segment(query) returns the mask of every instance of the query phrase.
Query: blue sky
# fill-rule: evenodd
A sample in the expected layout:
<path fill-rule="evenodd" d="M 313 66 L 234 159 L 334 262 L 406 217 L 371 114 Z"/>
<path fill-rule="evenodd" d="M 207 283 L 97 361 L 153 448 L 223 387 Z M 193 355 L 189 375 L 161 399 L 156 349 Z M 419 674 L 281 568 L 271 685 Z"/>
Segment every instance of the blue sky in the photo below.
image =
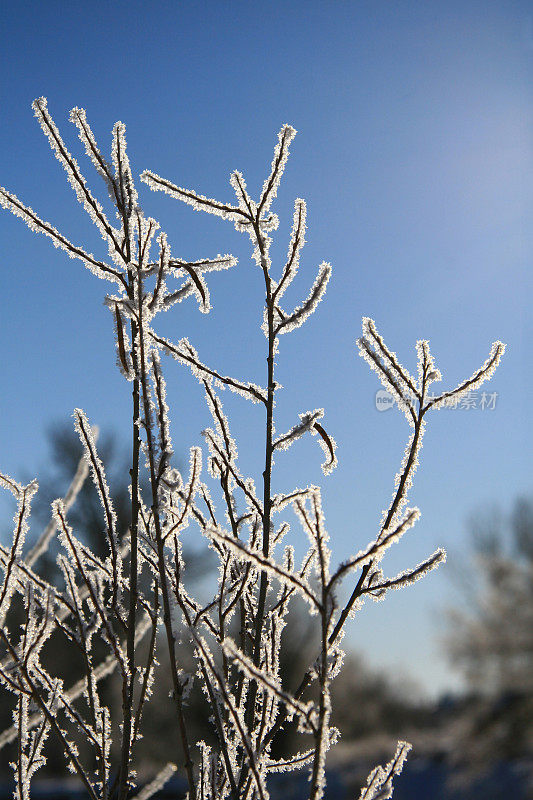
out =
<path fill-rule="evenodd" d="M 78 205 L 31 112 L 31 100 L 42 95 L 92 187 L 104 197 L 67 116 L 74 105 L 83 107 L 102 147 L 107 147 L 114 120 L 124 121 L 134 173 L 147 168 L 211 197 L 231 201 L 230 171 L 242 169 L 252 192 L 260 190 L 281 124 L 291 123 L 298 131 L 275 207 L 281 221 L 272 252 L 278 263 L 286 253 L 294 198 L 305 197 L 308 205 L 308 234 L 299 277 L 289 295 L 296 305 L 306 294 L 321 260 L 329 260 L 335 268 L 325 301 L 305 327 L 281 340 L 279 363 L 278 429 L 290 428 L 300 411 L 324 406 L 326 426 L 339 443 L 339 469 L 323 481 L 316 441 L 303 442 L 276 459 L 276 488 L 321 482 L 335 561 L 348 557 L 372 538 L 391 493 L 409 430 L 398 411 L 376 411 L 377 379 L 355 352 L 362 316 L 371 316 L 407 368 L 415 369 L 415 340 L 428 338 L 448 389 L 484 362 L 494 339 L 506 341 L 508 350 L 490 389 L 498 393 L 495 410 L 442 410 L 430 418 L 411 501 L 422 508 L 422 520 L 384 564 L 390 575 L 409 567 L 443 544 L 457 561 L 468 554 L 466 519 L 473 510 L 496 502 L 507 510 L 517 495 L 531 493 L 531 390 L 529 384 L 533 185 L 532 95 L 533 13 L 527 2 L 234 2 L 49 2 L 21 2 L 4 9 L 0 37 L 0 182 L 73 239 L 99 254 L 98 235 Z M 0 469 L 16 477 L 39 473 L 46 457 L 46 426 L 82 406 L 92 421 L 128 439 L 130 389 L 116 369 L 110 313 L 102 304 L 106 286 L 7 213 L 0 213 L 0 359 Z M 260 331 L 262 286 L 246 240 L 228 222 L 198 213 L 139 184 L 141 204 L 167 231 L 174 255 L 190 259 L 232 251 L 240 260 L 234 271 L 210 276 L 213 312 L 206 318 L 188 300 L 161 322 L 161 331 L 175 340 L 187 334 L 203 359 L 228 374 L 263 382 L 265 344 Z M 411 588 L 365 608 L 349 629 L 347 640 L 377 666 L 410 673 L 431 693 L 456 685 L 439 643 L 443 608 L 462 601 L 445 568 Z M 209 421 L 197 383 L 178 364 L 167 364 L 175 450 L 184 457 Z M 260 479 L 261 465 L 254 443 L 261 434 L 262 412 L 239 398 L 225 397 L 245 469 Z M 11 515 L 10 503 L 2 497 L 0 513 Z"/>

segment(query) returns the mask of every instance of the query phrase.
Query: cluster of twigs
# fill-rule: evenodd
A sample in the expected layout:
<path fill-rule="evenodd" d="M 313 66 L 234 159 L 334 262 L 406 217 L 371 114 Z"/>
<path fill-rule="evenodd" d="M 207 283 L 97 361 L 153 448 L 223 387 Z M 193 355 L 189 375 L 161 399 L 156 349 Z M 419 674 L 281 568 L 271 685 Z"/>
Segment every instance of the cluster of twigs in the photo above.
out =
<path fill-rule="evenodd" d="M 430 398 L 428 388 L 440 378 L 426 341 L 417 342 L 418 376 L 413 378 L 384 343 L 371 319 L 365 319 L 358 348 L 403 410 L 412 429 L 391 502 L 371 543 L 336 569 L 330 569 L 330 553 L 318 486 L 272 494 L 273 457 L 307 433 L 317 436 L 325 454 L 324 474 L 336 466 L 336 444 L 323 425 L 323 408 L 305 412 L 286 434 L 275 434 L 276 359 L 280 337 L 300 327 L 320 304 L 332 266 L 322 262 L 307 299 L 291 311 L 282 306 L 284 293 L 297 274 L 306 230 L 306 203 L 296 200 L 287 260 L 279 271 L 270 259 L 271 234 L 279 225 L 271 210 L 295 132 L 289 125 L 281 129 L 270 171 L 257 202 L 251 199 L 241 172 L 231 174 L 236 204 L 219 202 L 181 188 L 147 171 L 140 178 L 153 189 L 164 191 L 196 208 L 232 221 L 237 230 L 248 233 L 264 288 L 263 331 L 266 339 L 267 369 L 264 386 L 227 376 L 204 363 L 186 338 L 173 344 L 153 328 L 154 317 L 192 294 L 204 313 L 211 308 L 206 273 L 235 265 L 232 255 L 189 262 L 173 257 L 165 233 L 156 234 L 159 225 L 140 210 L 128 158 L 122 122 L 114 124 L 110 164 L 102 155 L 82 109 L 70 112 L 88 156 L 106 184 L 119 223 L 111 222 L 89 188 L 50 115 L 44 98 L 34 101 L 34 111 L 77 196 L 108 246 L 109 260 L 100 260 L 71 242 L 5 189 L 0 189 L 0 203 L 117 289 L 106 298 L 115 326 L 118 367 L 132 386 L 131 518 L 127 541 L 118 541 L 115 514 L 93 431 L 83 411 L 76 409 L 73 417 L 86 456 L 66 497 L 53 503 L 53 519 L 36 546 L 24 556 L 24 544 L 35 481 L 25 487 L 2 475 L 1 481 L 18 502 L 12 546 L 0 548 L 3 577 L 0 593 L 0 637 L 6 654 L 0 666 L 0 680 L 15 696 L 14 726 L 0 737 L 0 747 L 18 736 L 18 752 L 14 767 L 18 800 L 29 798 L 31 777 L 44 762 L 43 747 L 49 734 L 60 738 L 68 767 L 79 776 L 92 800 L 125 800 L 135 788 L 134 751 L 153 680 L 158 625 L 164 626 L 176 717 L 176 750 L 188 783 L 190 800 L 268 800 L 267 775 L 277 771 L 309 769 L 309 800 L 319 800 L 324 793 L 326 753 L 339 734 L 330 724 L 330 684 L 342 666 L 341 642 L 346 621 L 368 595 L 377 598 L 417 580 L 445 559 L 440 549 L 417 566 L 389 579 L 379 565 L 387 549 L 415 524 L 420 512 L 405 506 L 419 454 L 427 411 L 478 386 L 494 372 L 505 346 L 496 341 L 484 366 L 453 390 Z M 214 427 L 205 430 L 208 472 L 220 489 L 224 513 L 220 517 L 201 474 L 202 449 L 192 447 L 187 481 L 173 466 L 169 416 L 160 355 L 162 351 L 185 365 L 202 384 Z M 240 471 L 235 443 L 218 392 L 226 387 L 260 406 L 265 418 L 264 467 L 259 486 Z M 282 686 L 279 669 L 283 630 L 294 596 L 303 596 L 320 629 L 320 651 L 297 687 Z M 208 539 L 220 562 L 216 594 L 207 605 L 195 600 L 185 586 L 181 534 L 192 524 Z M 90 470 L 101 500 L 110 555 L 99 559 L 77 538 L 68 521 L 68 510 Z M 84 659 L 85 679 L 68 688 L 44 669 L 39 657 L 46 640 L 59 628 Z M 188 739 L 187 695 L 194 678 L 199 680 L 211 709 L 219 747 Z M 114 669 L 119 673 L 122 689 L 120 764 L 110 762 L 111 714 L 100 698 L 99 682 Z M 402 741 L 392 762 L 373 771 L 360 798 L 388 797 L 410 747 Z M 56 531 L 63 547 L 58 560 L 65 580 L 62 592 L 45 582 L 32 567 Z M 310 747 L 289 758 L 276 760 L 269 754 L 273 738 L 294 718 Z M 282 514 L 291 508 L 310 542 L 305 558 L 297 564 L 293 547 L 283 543 L 290 529 Z M 14 594 L 23 598 L 26 619 L 19 638 L 3 624 Z M 193 644 L 198 671 L 193 677 L 182 670 L 178 638 L 184 626 Z M 146 800 L 172 775 L 176 767 L 170 764 L 135 797 Z M 338 601 L 341 580 L 355 575 L 355 585 L 345 605 Z M 92 763 L 82 763 L 73 730 L 91 746 Z M 93 645 L 97 637 L 107 645 L 108 657 L 96 663 Z M 148 660 L 139 664 L 138 644 L 149 633 Z M 140 492 L 141 470 L 148 471 L 150 494 Z M 314 684 L 318 700 L 304 700 L 304 692 Z M 149 592 L 139 578 L 144 570 L 150 577 Z"/>

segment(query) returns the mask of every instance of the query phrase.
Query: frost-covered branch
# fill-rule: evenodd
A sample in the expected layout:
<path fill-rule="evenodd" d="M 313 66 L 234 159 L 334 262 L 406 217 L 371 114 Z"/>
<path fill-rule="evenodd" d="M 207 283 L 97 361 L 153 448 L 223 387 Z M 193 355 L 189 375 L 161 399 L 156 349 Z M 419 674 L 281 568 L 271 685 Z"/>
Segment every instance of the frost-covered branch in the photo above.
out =
<path fill-rule="evenodd" d="M 102 180 L 118 221 L 113 223 L 82 174 L 41 97 L 33 103 L 36 116 L 79 201 L 108 249 L 109 264 L 72 243 L 10 192 L 0 188 L 0 204 L 116 287 L 104 302 L 111 311 L 118 369 L 131 387 L 131 455 L 128 532 L 120 541 L 111 491 L 87 416 L 78 408 L 73 413 L 85 456 L 64 499 L 53 501 L 53 519 L 24 560 L 24 544 L 35 481 L 25 487 L 4 475 L 0 481 L 17 499 L 12 545 L 0 548 L 0 639 L 4 650 L 0 664 L 0 682 L 16 699 L 14 724 L 0 736 L 0 747 L 20 737 L 15 773 L 20 800 L 30 798 L 31 778 L 44 761 L 45 737 L 54 735 L 92 800 L 126 800 L 132 796 L 134 769 L 144 716 L 149 713 L 156 658 L 158 628 L 163 625 L 168 661 L 176 757 L 134 796 L 148 799 L 180 768 L 187 779 L 190 800 L 268 800 L 267 779 L 271 772 L 309 769 L 309 800 L 323 800 L 327 752 L 339 736 L 331 724 L 331 684 L 342 667 L 343 653 L 339 646 L 347 623 L 368 596 L 375 599 L 414 583 L 445 560 L 441 549 L 417 565 L 386 579 L 381 566 L 387 553 L 418 520 L 418 508 L 405 508 L 419 458 L 428 410 L 445 406 L 491 377 L 505 349 L 495 341 L 486 362 L 470 378 L 435 397 L 428 390 L 442 378 L 425 339 L 416 342 L 417 378 L 398 361 L 370 318 L 364 318 L 358 350 L 406 416 L 411 430 L 390 500 L 374 533 L 354 548 L 356 554 L 334 569 L 319 487 L 293 485 L 275 493 L 274 454 L 296 444 L 306 432 L 316 437 L 325 454 L 322 470 L 327 476 L 337 464 L 337 445 L 324 422 L 324 409 L 291 413 L 297 424 L 277 435 L 276 416 L 282 397 L 276 375 L 282 337 L 307 323 L 324 296 L 333 268 L 322 261 L 308 295 L 289 312 L 281 306 L 287 288 L 299 278 L 307 223 L 306 202 L 296 199 L 286 258 L 278 265 L 270 250 L 280 219 L 271 211 L 296 131 L 288 124 L 280 129 L 270 168 L 255 200 L 240 170 L 230 173 L 234 202 L 215 200 L 145 170 L 140 179 L 150 187 L 231 222 L 250 238 L 257 282 L 258 325 L 265 335 L 266 347 L 256 358 L 266 366 L 262 387 L 205 364 L 186 337 L 174 344 L 157 332 L 156 316 L 194 295 L 203 314 L 211 310 L 209 275 L 237 264 L 230 254 L 189 261 L 174 256 L 167 236 L 140 207 L 122 121 L 112 127 L 110 157 L 103 156 L 83 109 L 73 108 L 70 116 L 88 158 Z M 169 405 L 161 351 L 188 368 L 203 387 L 211 427 L 204 429 L 207 472 L 220 497 L 220 512 L 202 475 L 203 450 L 191 446 L 188 476 L 183 477 L 175 465 Z M 281 670 L 284 629 L 295 598 L 305 599 L 321 645 L 296 688 L 284 685 Z M 254 402 L 261 415 L 252 439 L 263 462 L 258 475 L 247 475 L 240 465 L 233 427 L 217 391 L 226 388 Z M 103 514 L 109 554 L 101 558 L 76 537 L 67 516 L 90 470 Z M 204 536 L 219 562 L 218 583 L 211 599 L 196 600 L 188 586 L 182 540 L 190 532 Z M 47 672 L 40 659 L 44 643 L 57 633 L 83 662 L 83 678 L 68 690 Z M 210 707 L 217 746 L 192 741 L 187 697 L 195 676 Z M 388 798 L 410 747 L 401 741 L 393 760 L 372 772 L 360 799 Z M 292 717 L 297 719 L 299 732 L 312 737 L 312 747 L 283 760 L 271 757 L 272 742 Z M 64 584 L 60 590 L 43 579 L 34 567 L 57 530 L 61 550 L 57 559 Z M 117 669 L 122 708 L 114 714 L 102 701 L 102 680 Z M 17 594 L 26 613 L 20 638 L 16 641 L 5 619 Z M 186 674 L 179 636 L 183 629 L 190 635 L 197 667 L 196 676 Z M 288 535 L 299 526 L 309 541 L 307 552 L 298 563 Z M 92 755 L 90 769 L 78 752 L 74 736 L 82 737 Z M 355 582 L 345 605 L 336 596 L 342 579 Z M 148 653 L 140 659 L 139 642 L 150 631 Z M 317 702 L 307 702 L 303 694 L 315 683 Z M 111 733 L 119 729 L 118 757 L 111 748 Z M 106 647 L 106 657 L 96 657 L 95 642 Z M 140 575 L 149 574 L 150 590 Z M 300 408 L 313 408 L 304 397 Z"/>
<path fill-rule="evenodd" d="M 411 744 L 400 740 L 393 758 L 385 767 L 379 766 L 374 769 L 369 776 L 367 782 L 367 786 L 362 789 L 359 800 L 387 800 L 393 795 L 393 781 L 394 777 L 400 774 L 406 759 L 411 749 Z"/>

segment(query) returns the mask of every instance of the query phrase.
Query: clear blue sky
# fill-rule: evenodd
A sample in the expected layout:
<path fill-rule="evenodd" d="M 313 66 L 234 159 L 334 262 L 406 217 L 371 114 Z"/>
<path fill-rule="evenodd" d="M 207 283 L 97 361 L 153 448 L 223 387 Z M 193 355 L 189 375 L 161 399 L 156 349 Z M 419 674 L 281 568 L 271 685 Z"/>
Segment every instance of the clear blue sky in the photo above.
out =
<path fill-rule="evenodd" d="M 421 506 L 422 520 L 384 564 L 391 574 L 413 565 L 441 544 L 460 559 L 468 550 L 465 519 L 472 510 L 494 501 L 507 509 L 516 496 L 531 492 L 531 285 L 533 188 L 533 12 L 529 2 L 250 2 L 48 2 L 4 5 L 0 31 L 0 182 L 76 241 L 99 253 L 98 235 L 78 205 L 31 112 L 30 102 L 41 94 L 93 187 L 104 197 L 67 116 L 73 105 L 84 107 L 100 143 L 107 143 L 114 120 L 124 121 L 135 174 L 147 168 L 209 196 L 230 200 L 229 172 L 242 169 L 253 193 L 261 187 L 280 125 L 288 122 L 298 130 L 275 210 L 282 219 L 272 254 L 284 257 L 295 196 L 308 202 L 308 235 L 300 275 L 290 296 L 296 304 L 306 294 L 320 260 L 330 260 L 335 268 L 325 302 L 304 329 L 283 338 L 279 360 L 278 430 L 292 426 L 298 412 L 325 406 L 327 427 L 339 442 L 339 469 L 321 483 L 335 561 L 347 557 L 371 539 L 390 495 L 408 432 L 404 417 L 393 410 L 378 414 L 374 401 L 377 382 L 355 350 L 362 315 L 370 316 L 408 368 L 415 369 L 415 339 L 429 338 L 448 389 L 473 372 L 499 337 L 509 348 L 491 387 L 499 395 L 495 410 L 442 410 L 431 417 L 411 502 Z M 101 305 L 107 287 L 4 211 L 0 215 L 0 359 L 0 469 L 16 477 L 40 472 L 46 455 L 45 426 L 82 406 L 91 420 L 128 438 L 130 388 L 116 369 L 110 313 Z M 233 251 L 240 263 L 236 270 L 211 276 L 212 314 L 205 318 L 188 300 L 163 320 L 160 330 L 175 340 L 187 333 L 204 360 L 231 374 L 263 383 L 264 341 L 260 332 L 261 280 L 244 237 L 222 220 L 197 213 L 140 185 L 141 205 L 167 230 L 174 254 L 189 259 Z M 444 607 L 460 600 L 445 568 L 414 587 L 388 597 L 385 604 L 369 604 L 349 629 L 349 641 L 377 666 L 400 668 L 433 692 L 455 685 L 436 636 Z M 178 364 L 167 364 L 175 450 L 185 455 L 209 421 L 197 383 Z M 276 488 L 320 482 L 320 453 L 313 439 L 277 457 Z M 260 478 L 261 465 L 252 445 L 263 421 L 260 409 L 226 396 L 245 467 Z M 2 499 L 2 515 L 12 514 L 10 504 Z"/>

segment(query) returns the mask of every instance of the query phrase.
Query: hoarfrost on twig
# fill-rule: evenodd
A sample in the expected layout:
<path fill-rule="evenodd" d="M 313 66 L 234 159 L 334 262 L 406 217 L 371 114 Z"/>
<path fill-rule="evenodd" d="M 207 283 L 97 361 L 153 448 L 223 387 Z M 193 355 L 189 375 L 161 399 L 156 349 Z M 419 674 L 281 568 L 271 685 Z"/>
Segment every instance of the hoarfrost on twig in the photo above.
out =
<path fill-rule="evenodd" d="M 367 782 L 367 786 L 362 789 L 359 800 L 387 800 L 393 795 L 393 781 L 394 777 L 400 774 L 406 759 L 412 747 L 410 743 L 403 741 L 399 741 L 396 752 L 392 760 L 385 767 L 379 766 L 374 769 L 369 776 Z"/>
<path fill-rule="evenodd" d="M 35 481 L 25 487 L 3 475 L 0 480 L 18 502 L 12 547 L 0 547 L 0 634 L 7 653 L 0 664 L 0 680 L 17 698 L 14 725 L 0 736 L 0 748 L 18 736 L 21 742 L 14 767 L 20 800 L 29 800 L 31 775 L 44 763 L 42 747 L 48 733 L 59 738 L 69 769 L 77 773 L 91 800 L 125 799 L 133 785 L 132 752 L 139 738 L 143 710 L 152 693 L 158 623 L 164 622 L 181 759 L 187 779 L 190 800 L 269 800 L 265 781 L 270 772 L 310 769 L 309 800 L 323 799 L 327 751 L 340 735 L 331 725 L 331 682 L 342 668 L 344 625 L 367 595 L 379 600 L 390 589 L 406 588 L 445 560 L 441 548 L 416 566 L 387 579 L 380 565 L 387 551 L 418 520 L 419 510 L 405 507 L 417 466 L 428 412 L 464 395 L 491 377 L 506 347 L 497 340 L 483 366 L 453 389 L 431 397 L 428 388 L 442 378 L 426 340 L 416 342 L 417 378 L 413 377 L 386 344 L 372 319 L 365 317 L 357 348 L 406 416 L 411 429 L 391 498 L 371 543 L 330 571 L 331 554 L 319 486 L 274 492 L 274 452 L 288 448 L 307 432 L 318 437 L 326 458 L 321 468 L 326 475 L 337 465 L 336 442 L 323 424 L 323 408 L 305 412 L 290 430 L 276 437 L 277 361 L 282 336 L 300 328 L 321 303 L 331 274 L 331 264 L 322 261 L 308 297 L 291 311 L 282 309 L 281 299 L 299 271 L 308 213 L 304 200 L 296 198 L 286 261 L 278 271 L 271 255 L 272 235 L 280 221 L 271 211 L 296 131 L 288 124 L 280 129 L 270 168 L 257 199 L 252 198 L 242 172 L 234 170 L 229 177 L 237 205 L 208 198 L 145 170 L 140 177 L 148 186 L 229 221 L 250 238 L 263 292 L 262 328 L 267 340 L 265 386 L 230 377 L 204 363 L 186 337 L 174 344 L 154 331 L 155 316 L 194 294 L 202 313 L 210 310 L 209 273 L 235 266 L 236 260 L 228 254 L 189 262 L 172 256 L 166 233 L 139 207 L 122 121 L 113 125 L 110 162 L 102 155 L 83 109 L 73 108 L 70 114 L 88 158 L 105 184 L 119 221 L 112 225 L 62 138 L 43 97 L 33 103 L 36 116 L 77 197 L 108 247 L 110 265 L 69 241 L 10 192 L 0 187 L 0 204 L 100 276 L 118 284 L 119 292 L 104 299 L 113 315 L 118 367 L 132 386 L 132 455 L 129 532 L 119 544 L 116 516 L 94 432 L 82 410 L 73 412 L 85 454 L 65 499 L 53 502 L 53 519 L 24 561 L 22 553 Z M 169 413 L 160 349 L 188 368 L 202 385 L 214 425 L 203 432 L 208 451 L 208 473 L 219 484 L 227 530 L 222 527 L 207 485 L 202 482 L 202 451 L 191 446 L 187 481 L 174 466 Z M 282 634 L 295 596 L 303 598 L 318 622 L 320 646 L 296 689 L 286 690 L 280 677 Z M 237 445 L 217 390 L 227 388 L 264 408 L 264 435 L 257 438 L 264 466 L 258 482 L 240 471 Z M 192 641 L 199 680 L 211 709 L 218 747 L 199 742 L 200 762 L 195 773 L 189 739 L 187 697 L 193 678 L 182 669 L 179 644 L 184 629 Z M 219 559 L 218 585 L 212 600 L 201 603 L 184 587 L 183 530 L 194 521 Z M 90 469 L 104 514 L 109 556 L 101 559 L 76 537 L 66 517 Z M 39 663 L 42 646 L 56 629 L 83 653 L 85 676 L 68 690 Z M 118 667 L 122 690 L 120 766 L 111 786 L 111 711 L 101 704 L 99 682 Z M 388 799 L 411 745 L 400 741 L 392 761 L 373 770 L 359 800 Z M 300 732 L 313 735 L 313 747 L 284 760 L 270 757 L 273 739 L 294 716 Z M 57 558 L 66 586 L 61 592 L 39 577 L 32 567 L 57 529 L 63 550 Z M 292 508 L 310 543 L 298 567 L 293 546 L 284 542 L 291 528 L 282 512 Z M 21 639 L 14 645 L 4 621 L 14 594 L 22 597 L 26 616 Z M 87 770 L 60 713 L 92 749 L 97 772 Z M 177 769 L 171 762 L 135 796 L 140 800 L 151 798 Z M 355 573 L 355 585 L 344 607 L 338 606 L 337 589 L 342 579 Z M 109 653 L 95 665 L 92 644 L 98 634 Z M 138 643 L 151 630 L 147 662 L 138 664 Z M 145 567 L 153 585 L 153 597 L 145 592 L 139 577 Z M 148 497 L 141 483 L 141 453 L 149 476 Z M 317 702 L 301 699 L 312 684 L 317 684 Z M 233 619 L 238 619 L 233 640 L 228 634 Z M 87 716 L 74 702 L 83 696 Z M 283 518 L 274 526 L 274 513 Z"/>

